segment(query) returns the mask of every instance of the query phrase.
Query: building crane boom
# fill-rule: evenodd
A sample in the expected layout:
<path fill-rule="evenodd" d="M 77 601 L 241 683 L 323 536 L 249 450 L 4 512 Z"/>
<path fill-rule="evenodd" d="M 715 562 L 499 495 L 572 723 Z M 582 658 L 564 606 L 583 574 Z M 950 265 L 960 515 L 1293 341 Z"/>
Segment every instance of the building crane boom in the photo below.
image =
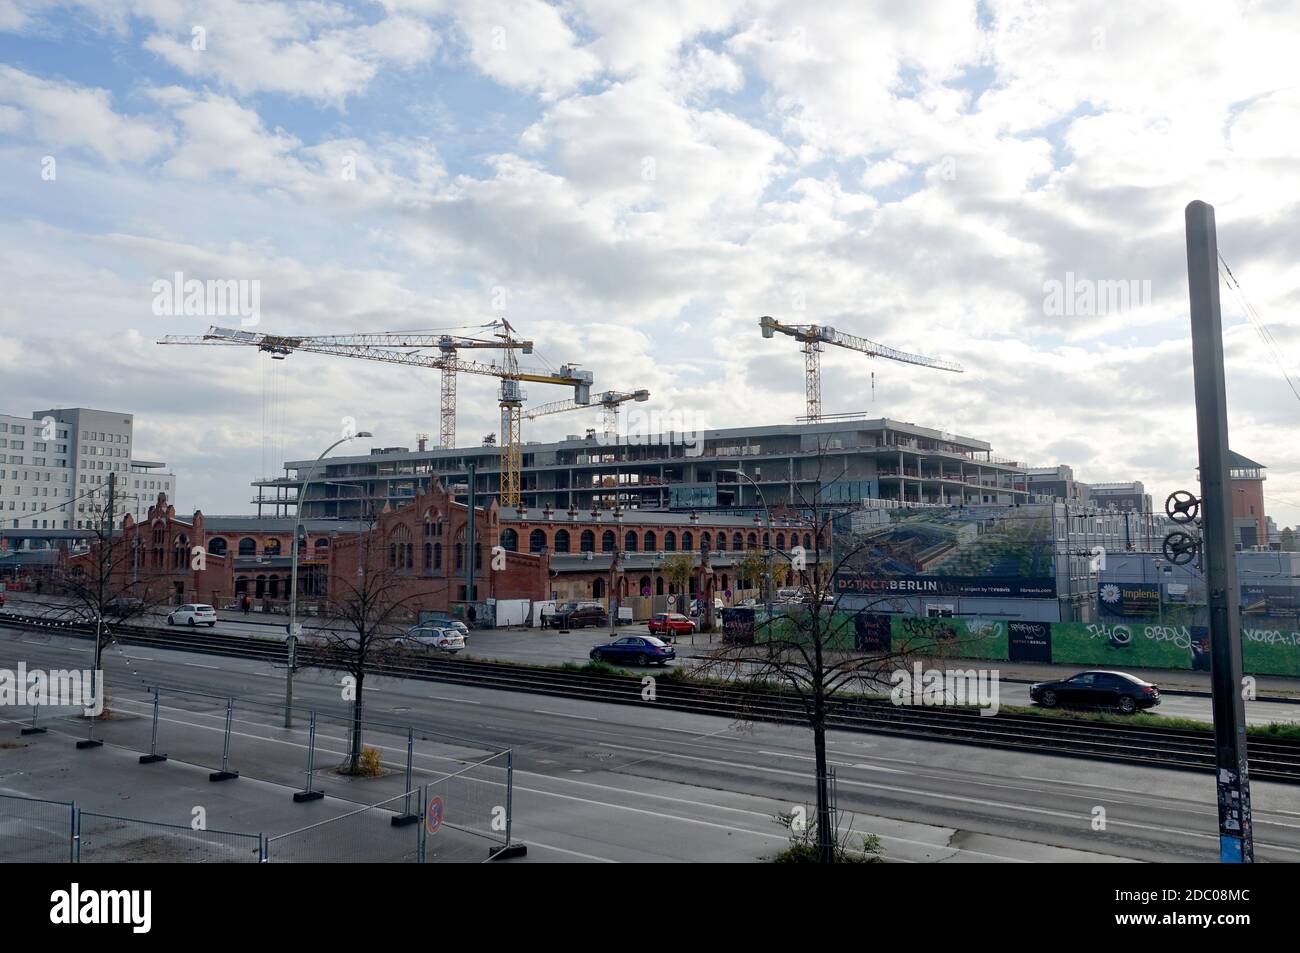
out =
<path fill-rule="evenodd" d="M 443 402 L 444 426 L 448 409 L 454 422 L 455 374 L 462 371 L 501 379 L 502 437 L 501 448 L 501 505 L 520 506 L 520 436 L 519 411 L 524 396 L 519 382 L 554 384 L 573 387 L 575 405 L 589 404 L 592 374 L 573 365 L 562 365 L 558 372 L 519 368 L 516 351 L 532 352 L 532 342 L 516 339 L 508 322 L 502 321 L 495 341 L 450 338 L 446 335 L 411 332 L 386 332 L 340 335 L 304 336 L 278 335 L 216 327 L 201 335 L 167 335 L 158 344 L 254 347 L 280 360 L 298 351 L 438 369 L 444 371 Z M 506 352 L 502 364 L 462 359 L 454 352 L 460 347 L 499 347 Z M 417 353 L 420 348 L 438 347 L 439 356 Z M 447 373 L 452 375 L 448 408 Z"/>
<path fill-rule="evenodd" d="M 829 344 L 864 353 L 872 357 L 882 357 L 890 360 L 957 373 L 965 371 L 958 363 L 902 351 L 861 337 L 841 332 L 829 326 L 784 324 L 769 316 L 759 318 L 763 338 L 772 338 L 777 333 L 789 335 L 802 343 L 805 360 L 806 418 L 812 424 L 822 419 L 820 370 L 821 354 L 825 344 Z"/>
<path fill-rule="evenodd" d="M 642 402 L 649 399 L 649 390 L 639 389 L 631 392 L 607 391 L 592 395 L 592 400 L 587 404 L 581 404 L 573 400 L 562 400 L 540 405 L 524 412 L 523 416 L 528 419 L 575 410 L 598 403 L 603 409 L 603 432 L 607 435 L 615 435 L 618 431 L 619 408 L 621 404 L 630 401 Z"/>

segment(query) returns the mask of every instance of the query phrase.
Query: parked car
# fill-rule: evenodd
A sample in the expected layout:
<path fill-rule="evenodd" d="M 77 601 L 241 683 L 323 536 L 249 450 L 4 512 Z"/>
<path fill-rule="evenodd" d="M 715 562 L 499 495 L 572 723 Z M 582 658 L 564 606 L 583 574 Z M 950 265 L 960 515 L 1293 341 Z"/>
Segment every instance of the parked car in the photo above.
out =
<path fill-rule="evenodd" d="M 217 621 L 216 610 L 211 605 L 199 604 L 186 604 L 176 608 L 165 617 L 168 625 L 186 624 L 192 626 L 204 624 L 214 628 Z"/>
<path fill-rule="evenodd" d="M 590 658 L 594 661 L 620 662 L 642 666 L 650 664 L 657 664 L 666 666 L 667 662 L 675 658 L 675 650 L 662 640 L 652 636 L 628 636 L 613 642 L 593 647 L 590 652 Z"/>
<path fill-rule="evenodd" d="M 677 613 L 657 613 L 648 621 L 648 629 L 651 634 L 672 637 L 681 634 L 693 634 L 696 630 L 696 623 L 685 616 Z"/>
<path fill-rule="evenodd" d="M 400 639 L 398 644 L 405 648 L 417 651 L 438 651 L 454 654 L 464 649 L 467 645 L 464 637 L 455 627 L 427 624 L 413 627 Z"/>
<path fill-rule="evenodd" d="M 550 623 L 551 627 L 572 628 L 578 628 L 588 626 L 601 626 L 608 623 L 608 611 L 598 604 L 588 603 L 566 603 L 556 609 L 555 613 L 550 616 Z"/>
<path fill-rule="evenodd" d="M 4 608 L 3 607 L 5 603 L 5 598 L 3 592 L 0 592 L 0 608 Z"/>
<path fill-rule="evenodd" d="M 1114 708 L 1126 714 L 1153 707 L 1160 703 L 1159 687 L 1127 673 L 1104 671 L 1087 671 L 1063 680 L 1036 683 L 1030 686 L 1030 699 L 1044 707 L 1070 706 Z"/>
<path fill-rule="evenodd" d="M 447 618 L 432 618 L 416 624 L 407 630 L 409 634 L 426 627 L 450 628 L 455 630 L 468 642 L 470 629 L 462 620 Z"/>

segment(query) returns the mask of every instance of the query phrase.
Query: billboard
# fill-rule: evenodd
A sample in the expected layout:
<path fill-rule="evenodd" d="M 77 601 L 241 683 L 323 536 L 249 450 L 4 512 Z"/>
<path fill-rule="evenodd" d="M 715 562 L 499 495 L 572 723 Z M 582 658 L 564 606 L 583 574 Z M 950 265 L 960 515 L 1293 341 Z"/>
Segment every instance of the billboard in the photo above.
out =
<path fill-rule="evenodd" d="M 1159 616 L 1161 608 L 1160 583 L 1105 582 L 1098 587 L 1098 599 L 1099 613 L 1102 618 L 1147 618 Z"/>
<path fill-rule="evenodd" d="M 1057 598 L 1051 507 L 987 507 L 889 509 L 887 522 L 835 535 L 836 570 L 834 584 L 836 594 L 890 597 L 924 596 L 982 598 L 1051 599 Z"/>

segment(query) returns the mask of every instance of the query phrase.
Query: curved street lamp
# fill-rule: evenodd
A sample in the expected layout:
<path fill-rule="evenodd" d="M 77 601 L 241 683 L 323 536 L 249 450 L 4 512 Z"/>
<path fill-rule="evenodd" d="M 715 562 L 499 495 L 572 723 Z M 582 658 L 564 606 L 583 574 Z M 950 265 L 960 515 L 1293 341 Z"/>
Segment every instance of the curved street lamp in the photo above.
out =
<path fill-rule="evenodd" d="M 374 437 L 371 432 L 362 431 L 344 437 L 332 444 L 323 451 L 309 469 L 299 492 L 296 508 L 291 550 L 290 610 L 288 628 L 288 661 L 286 677 L 286 695 L 285 728 L 292 727 L 293 677 L 296 666 L 296 646 L 298 633 L 297 616 L 298 565 L 299 555 L 299 534 L 301 529 L 303 505 L 310 482 L 321 462 L 327 454 L 340 445 L 357 438 Z"/>

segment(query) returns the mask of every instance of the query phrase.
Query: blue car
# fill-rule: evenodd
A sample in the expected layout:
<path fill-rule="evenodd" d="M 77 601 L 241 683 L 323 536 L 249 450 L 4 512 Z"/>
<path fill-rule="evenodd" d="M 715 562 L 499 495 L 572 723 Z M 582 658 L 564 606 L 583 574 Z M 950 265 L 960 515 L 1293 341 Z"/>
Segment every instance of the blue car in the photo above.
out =
<path fill-rule="evenodd" d="M 675 650 L 665 642 L 653 636 L 629 636 L 609 643 L 593 647 L 589 657 L 594 661 L 618 662 L 643 666 L 654 664 L 665 665 L 675 657 Z"/>

